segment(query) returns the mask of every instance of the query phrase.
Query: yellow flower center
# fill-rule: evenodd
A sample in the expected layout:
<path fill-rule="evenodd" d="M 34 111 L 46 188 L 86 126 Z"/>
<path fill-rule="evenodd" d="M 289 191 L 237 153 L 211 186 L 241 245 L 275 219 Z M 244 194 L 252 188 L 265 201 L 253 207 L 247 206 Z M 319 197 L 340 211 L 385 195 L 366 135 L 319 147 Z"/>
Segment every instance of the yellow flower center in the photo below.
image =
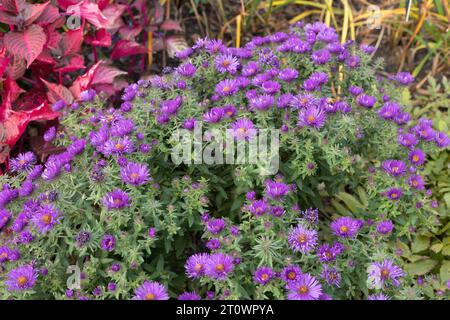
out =
<path fill-rule="evenodd" d="M 152 293 L 147 293 L 145 297 L 145 300 L 153 300 L 155 299 L 155 295 Z"/>
<path fill-rule="evenodd" d="M 300 234 L 297 239 L 299 239 L 297 240 L 301 243 L 305 243 L 307 240 L 307 236 L 304 234 Z"/>
<path fill-rule="evenodd" d="M 136 173 L 133 173 L 129 176 L 133 179 L 136 179 L 140 176 Z"/>
<path fill-rule="evenodd" d="M 42 222 L 47 225 L 51 223 L 52 219 L 52 216 L 49 214 L 44 214 L 41 219 Z"/>
<path fill-rule="evenodd" d="M 228 92 L 232 89 L 228 86 L 224 86 L 223 88 L 223 92 Z"/>
<path fill-rule="evenodd" d="M 228 67 L 231 63 L 232 62 L 228 60 L 224 60 L 223 62 L 223 66 L 226 67 Z"/>
<path fill-rule="evenodd" d="M 290 280 L 294 280 L 296 277 L 296 273 L 292 271 L 288 273 L 288 277 Z"/>
<path fill-rule="evenodd" d="M 418 181 L 417 180 L 413 180 L 412 183 L 413 186 L 416 187 L 418 186 Z"/>
<path fill-rule="evenodd" d="M 382 269 L 381 274 L 382 277 L 385 278 L 389 276 L 389 270 L 387 269 Z"/>
<path fill-rule="evenodd" d="M 394 199 L 398 197 L 398 194 L 396 193 L 392 193 L 391 195 L 391 199 L 392 198 Z"/>
<path fill-rule="evenodd" d="M 399 169 L 399 167 L 395 166 L 393 168 L 392 166 L 392 171 L 395 173 L 397 173 Z"/>
<path fill-rule="evenodd" d="M 17 281 L 18 286 L 22 287 L 23 286 L 27 283 L 27 278 L 24 276 L 20 276 Z"/>
<path fill-rule="evenodd" d="M 26 161 L 24 159 L 20 159 L 22 160 L 19 160 L 19 164 L 23 165 L 23 163 L 24 165 Z"/>
<path fill-rule="evenodd" d="M 341 226 L 340 229 L 340 231 L 344 233 L 347 232 L 348 232 L 348 227 L 344 225 L 345 226 Z"/>
<path fill-rule="evenodd" d="M 269 276 L 268 274 L 263 274 L 261 277 L 262 280 L 264 281 L 268 280 Z"/>
<path fill-rule="evenodd" d="M 223 272 L 224 270 L 224 265 L 222 264 L 217 264 L 216 267 L 216 271 Z"/>
<path fill-rule="evenodd" d="M 415 155 L 412 157 L 412 158 L 414 162 L 418 162 L 419 160 L 419 156 Z"/>
<path fill-rule="evenodd" d="M 202 270 L 203 266 L 201 264 L 197 263 L 194 268 L 194 270 L 198 272 Z"/>
<path fill-rule="evenodd" d="M 0 259 L 4 259 L 8 257 L 7 253 L 4 252 L 0 254 Z"/>
<path fill-rule="evenodd" d="M 308 287 L 304 285 L 300 286 L 298 289 L 299 293 L 304 294 L 308 292 Z"/>
<path fill-rule="evenodd" d="M 120 143 L 117 143 L 115 146 L 116 149 L 119 150 L 123 150 L 124 149 L 124 145 Z"/>
<path fill-rule="evenodd" d="M 310 115 L 307 117 L 307 121 L 310 123 L 314 121 L 315 119 L 316 118 L 312 115 Z"/>

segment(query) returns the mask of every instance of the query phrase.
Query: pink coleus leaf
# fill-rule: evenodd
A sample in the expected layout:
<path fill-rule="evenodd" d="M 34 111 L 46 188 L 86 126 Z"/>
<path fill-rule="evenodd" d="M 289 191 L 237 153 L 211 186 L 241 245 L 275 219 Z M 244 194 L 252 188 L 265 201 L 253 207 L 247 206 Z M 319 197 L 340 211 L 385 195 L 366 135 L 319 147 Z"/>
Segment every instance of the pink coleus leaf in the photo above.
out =
<path fill-rule="evenodd" d="M 84 66 L 84 61 L 83 56 L 79 55 L 74 55 L 76 56 L 72 56 L 69 60 L 69 63 L 66 65 L 55 69 L 55 71 L 63 74 L 69 72 L 77 71 L 77 70 L 86 68 L 85 64 Z"/>
<path fill-rule="evenodd" d="M 100 10 L 97 4 L 93 3 L 83 0 L 83 1 L 74 5 L 69 6 L 66 10 L 67 14 L 80 16 L 95 26 L 99 28 L 103 28 L 108 27 L 109 23 L 108 19 Z"/>
<path fill-rule="evenodd" d="M 26 61 L 23 59 L 17 56 L 13 56 L 10 60 L 10 62 L 7 68 L 7 72 L 9 76 L 12 80 L 16 80 L 22 77 L 26 71 Z"/>
<path fill-rule="evenodd" d="M 35 20 L 39 18 L 44 11 L 47 6 L 48 6 L 49 2 L 49 1 L 42 4 L 27 4 L 23 10 L 21 11 L 23 21 L 25 26 L 31 25 Z"/>
<path fill-rule="evenodd" d="M 19 19 L 17 15 L 11 14 L 5 11 L 0 11 L 0 23 L 4 23 L 10 25 L 17 25 L 19 21 Z"/>
<path fill-rule="evenodd" d="M 81 48 L 81 44 L 83 40 L 83 30 L 84 29 L 80 28 L 75 30 L 70 30 L 65 33 L 64 33 L 63 37 L 61 41 L 61 49 L 63 54 L 66 55 L 74 54 L 79 52 Z"/>
<path fill-rule="evenodd" d="M 61 17 L 59 10 L 56 6 L 51 5 L 47 5 L 41 15 L 36 19 L 35 23 L 36 23 L 42 26 L 43 25 L 51 24 Z"/>
<path fill-rule="evenodd" d="M 40 80 L 45 84 L 48 89 L 47 96 L 49 102 L 53 104 L 54 103 L 60 100 L 64 100 L 67 104 L 69 104 L 73 102 L 73 96 L 68 88 L 62 85 L 51 83 L 43 79 Z"/>
<path fill-rule="evenodd" d="M 111 56 L 113 60 L 128 56 L 145 53 L 146 51 L 146 47 L 134 41 L 128 40 L 120 40 L 118 41 L 117 41 L 112 51 Z"/>
<path fill-rule="evenodd" d="M 79 100 L 80 98 L 80 93 L 85 90 L 87 90 L 90 86 L 94 76 L 97 71 L 97 70 L 102 62 L 100 61 L 95 64 L 89 68 L 89 69 L 84 75 L 80 76 L 75 80 L 70 88 L 70 90 L 75 99 Z"/>
<path fill-rule="evenodd" d="M 111 4 L 106 7 L 102 10 L 102 14 L 106 17 L 108 21 L 108 25 L 104 27 L 109 30 L 110 29 L 116 29 L 120 28 L 123 24 L 123 22 L 121 18 L 123 14 L 126 9 L 126 5 L 115 4 Z"/>
<path fill-rule="evenodd" d="M 85 38 L 86 43 L 96 46 L 108 47 L 111 46 L 112 41 L 111 36 L 111 34 L 105 29 L 99 29 L 99 30 L 95 32 L 95 36 L 94 37 L 90 35 Z"/>
<path fill-rule="evenodd" d="M 26 0 L 2 0 L 0 4 L 0 11 L 7 11 L 13 14 L 17 15 L 26 5 Z"/>
<path fill-rule="evenodd" d="M 45 31 L 47 37 L 47 41 L 44 47 L 45 48 L 55 49 L 58 48 L 61 43 L 62 36 L 61 33 L 56 30 L 53 26 L 54 25 L 49 25 L 44 27 L 44 33 Z"/>
<path fill-rule="evenodd" d="M 36 61 L 39 61 L 45 63 L 45 64 L 54 65 L 56 64 L 56 61 L 51 54 L 50 50 L 48 49 L 44 49 L 42 53 L 36 58 Z"/>
<path fill-rule="evenodd" d="M 58 6 L 64 10 L 68 9 L 67 8 L 80 2 L 82 0 L 57 0 Z"/>
<path fill-rule="evenodd" d="M 166 20 L 160 25 L 160 29 L 167 31 L 173 31 L 171 30 L 178 31 L 183 31 L 183 29 L 180 24 L 176 21 L 172 20 Z"/>
<path fill-rule="evenodd" d="M 124 26 L 119 29 L 119 33 L 122 39 L 125 40 L 135 40 L 135 37 L 139 35 L 143 29 L 141 25 L 137 25 L 135 26 Z"/>
<path fill-rule="evenodd" d="M 6 48 L 2 47 L 0 50 L 0 77 L 1 79 L 3 75 L 6 70 L 10 60 L 10 58 L 6 56 Z"/>
<path fill-rule="evenodd" d="M 101 63 L 95 73 L 91 83 L 92 85 L 105 84 L 110 84 L 114 82 L 115 77 L 126 74 L 128 73 L 111 66 L 109 66 L 105 63 Z"/>
<path fill-rule="evenodd" d="M 30 65 L 42 51 L 47 38 L 45 33 L 41 27 L 37 25 L 32 25 L 22 32 L 11 32 L 7 33 L 4 37 L 4 41 L 6 49 L 13 55 L 18 57 L 23 58 L 27 61 L 27 67 L 31 66 Z"/>

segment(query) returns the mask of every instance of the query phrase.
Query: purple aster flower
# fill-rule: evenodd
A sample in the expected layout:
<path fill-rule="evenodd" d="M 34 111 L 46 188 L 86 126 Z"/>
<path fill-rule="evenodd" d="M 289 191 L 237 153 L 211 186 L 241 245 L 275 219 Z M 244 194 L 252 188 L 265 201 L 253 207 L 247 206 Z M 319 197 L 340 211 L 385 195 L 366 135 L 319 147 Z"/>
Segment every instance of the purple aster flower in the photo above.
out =
<path fill-rule="evenodd" d="M 235 74 L 236 73 L 239 66 L 240 66 L 239 62 L 237 58 L 231 55 L 218 55 L 215 59 L 215 69 L 220 73 L 225 73 L 227 72 L 231 74 Z"/>
<path fill-rule="evenodd" d="M 389 220 L 384 220 L 377 223 L 376 229 L 379 234 L 381 234 L 385 235 L 391 233 L 394 228 L 394 224 Z"/>
<path fill-rule="evenodd" d="M 193 292 L 184 292 L 178 296 L 178 300 L 182 301 L 197 300 L 201 300 L 201 298 L 197 293 Z"/>
<path fill-rule="evenodd" d="M 381 293 L 377 294 L 373 294 L 368 296 L 367 300 L 390 300 L 390 297 L 383 294 L 384 293 Z"/>
<path fill-rule="evenodd" d="M 289 232 L 288 239 L 289 244 L 292 249 L 296 252 L 300 252 L 304 254 L 309 252 L 313 250 L 317 244 L 318 236 L 317 231 L 313 230 L 309 230 L 304 226 L 299 224 Z"/>
<path fill-rule="evenodd" d="M 144 283 L 135 290 L 135 295 L 132 300 L 168 300 L 169 296 L 166 288 L 161 284 L 157 282 L 149 281 L 144 281 Z"/>
<path fill-rule="evenodd" d="M 318 104 L 319 100 L 316 96 L 310 93 L 302 93 L 293 97 L 291 101 L 290 106 L 294 109 L 305 109 L 310 107 L 315 106 Z"/>
<path fill-rule="evenodd" d="M 31 195 L 34 189 L 34 187 L 33 182 L 29 180 L 25 180 L 22 184 L 20 189 L 19 190 L 19 196 L 24 197 Z"/>
<path fill-rule="evenodd" d="M 360 224 L 358 220 L 348 217 L 340 217 L 332 222 L 331 224 L 331 228 L 334 234 L 339 237 L 344 238 L 354 238 L 359 230 L 361 225 Z"/>
<path fill-rule="evenodd" d="M 120 264 L 118 263 L 113 263 L 110 268 L 111 271 L 114 272 L 119 272 L 121 268 Z"/>
<path fill-rule="evenodd" d="M 298 124 L 303 127 L 307 126 L 318 129 L 322 127 L 326 122 L 326 114 L 323 110 L 318 107 L 314 106 L 311 106 L 306 109 L 300 111 Z"/>
<path fill-rule="evenodd" d="M 280 91 L 281 87 L 281 86 L 278 82 L 271 80 L 270 80 L 263 82 L 261 85 L 261 87 L 264 92 L 264 93 L 272 95 L 275 94 Z"/>
<path fill-rule="evenodd" d="M 351 85 L 349 88 L 349 93 L 354 96 L 357 96 L 363 93 L 363 89 L 362 88 L 357 86 Z"/>
<path fill-rule="evenodd" d="M 24 231 L 19 234 L 19 242 L 22 244 L 27 244 L 33 241 L 34 237 L 33 236 L 30 232 L 26 231 Z"/>
<path fill-rule="evenodd" d="M 106 251 L 113 251 L 116 245 L 116 240 L 114 236 L 110 234 L 105 234 L 107 235 L 104 235 L 101 241 L 101 248 Z"/>
<path fill-rule="evenodd" d="M 390 120 L 394 119 L 396 115 L 400 112 L 401 112 L 401 107 L 396 102 L 390 101 L 388 102 L 387 102 L 379 109 L 378 114 L 380 117 L 386 120 Z"/>
<path fill-rule="evenodd" d="M 183 50 L 176 52 L 175 56 L 179 59 L 182 60 L 186 59 L 194 53 L 193 49 L 189 47 Z"/>
<path fill-rule="evenodd" d="M 434 139 L 436 144 L 439 148 L 445 148 L 450 145 L 450 138 L 443 132 L 437 132 Z"/>
<path fill-rule="evenodd" d="M 117 137 L 121 137 L 129 134 L 133 132 L 134 128 L 134 122 L 130 119 L 120 119 L 111 126 L 110 131 L 111 135 Z"/>
<path fill-rule="evenodd" d="M 183 123 L 183 128 L 189 130 L 193 130 L 195 127 L 196 123 L 196 119 L 194 118 L 190 118 L 186 119 Z"/>
<path fill-rule="evenodd" d="M 211 41 L 207 41 L 204 46 L 206 50 L 209 54 L 215 54 L 223 52 L 225 50 L 225 46 L 221 40 L 209 40 Z"/>
<path fill-rule="evenodd" d="M 214 107 L 210 109 L 210 110 L 203 114 L 203 119 L 205 122 L 212 123 L 217 123 L 221 121 L 224 116 L 224 111 L 222 108 L 216 107 Z"/>
<path fill-rule="evenodd" d="M 11 229 L 15 232 L 19 232 L 21 231 L 28 225 L 29 221 L 29 216 L 27 212 L 22 212 L 18 214 L 11 227 Z M 2 210 L 0 210 L 0 228 L 1 230 L 2 221 L 1 214 Z"/>
<path fill-rule="evenodd" d="M 109 284 L 108 282 L 107 289 L 109 292 L 113 292 L 116 291 L 117 287 L 117 286 L 114 282 L 110 282 Z"/>
<path fill-rule="evenodd" d="M 128 112 L 132 110 L 133 108 L 133 104 L 129 101 L 126 101 L 122 102 L 120 107 L 120 111 L 124 112 Z"/>
<path fill-rule="evenodd" d="M 54 140 L 56 136 L 56 127 L 52 126 L 44 133 L 43 137 L 45 142 L 50 142 Z"/>
<path fill-rule="evenodd" d="M 215 238 L 208 240 L 206 244 L 206 247 L 211 250 L 216 250 L 220 248 L 221 246 L 220 240 Z"/>
<path fill-rule="evenodd" d="M 412 117 L 410 113 L 406 112 L 399 112 L 394 118 L 393 120 L 396 124 L 401 125 L 407 124 L 411 119 Z"/>
<path fill-rule="evenodd" d="M 209 277 L 218 280 L 224 280 L 227 278 L 228 274 L 232 272 L 234 268 L 233 262 L 233 258 L 231 256 L 221 253 L 216 253 L 209 256 L 206 263 L 205 270 L 205 274 Z"/>
<path fill-rule="evenodd" d="M 286 68 L 286 69 L 281 70 L 278 77 L 279 77 L 279 79 L 286 82 L 290 82 L 298 78 L 298 71 L 294 69 L 290 68 Z"/>
<path fill-rule="evenodd" d="M 57 112 L 58 111 L 59 111 L 66 107 L 66 103 L 65 101 L 61 99 L 61 100 L 56 101 L 52 106 L 52 110 Z"/>
<path fill-rule="evenodd" d="M 41 233 L 46 233 L 52 230 L 55 225 L 59 223 L 62 216 L 58 209 L 49 203 L 48 205 L 44 205 L 40 206 L 31 219 L 31 221 L 36 229 Z"/>
<path fill-rule="evenodd" d="M 14 291 L 27 290 L 33 288 L 37 280 L 38 274 L 31 265 L 24 265 L 10 271 L 8 275 L 7 279 L 4 284 L 7 286 L 9 291 Z"/>
<path fill-rule="evenodd" d="M 8 223 L 12 216 L 11 214 L 8 210 L 4 209 L 0 209 L 0 230 Z"/>
<path fill-rule="evenodd" d="M 416 145 L 418 142 L 417 138 L 413 134 L 409 133 L 404 133 L 406 134 L 399 134 L 397 139 L 399 144 L 408 148 Z"/>
<path fill-rule="evenodd" d="M 103 199 L 102 200 L 103 205 L 109 210 L 116 209 L 120 209 L 125 207 L 130 206 L 130 198 L 127 193 L 119 189 L 116 189 L 111 192 L 107 193 Z"/>
<path fill-rule="evenodd" d="M 190 78 L 194 76 L 196 72 L 196 68 L 193 64 L 189 63 L 185 63 L 176 68 L 177 73 L 185 77 Z"/>
<path fill-rule="evenodd" d="M 373 107 L 377 100 L 375 97 L 369 95 L 362 93 L 364 94 L 360 94 L 357 98 L 357 103 L 361 106 L 369 109 Z"/>
<path fill-rule="evenodd" d="M 222 108 L 224 113 L 224 117 L 229 118 L 233 117 L 236 113 L 237 112 L 236 108 L 232 105 L 227 105 Z"/>
<path fill-rule="evenodd" d="M 305 273 L 300 276 L 298 281 L 293 282 L 289 282 L 286 287 L 289 291 L 287 295 L 287 300 L 318 300 L 322 293 L 322 288 L 317 279 L 309 274 Z"/>
<path fill-rule="evenodd" d="M 273 181 L 268 179 L 265 183 L 265 194 L 269 197 L 275 200 L 279 200 L 283 197 L 287 195 L 290 191 L 289 186 L 282 182 Z"/>
<path fill-rule="evenodd" d="M 311 56 L 312 59 L 315 64 L 321 65 L 325 64 L 331 60 L 331 55 L 329 51 L 325 49 L 321 49 L 321 50 L 314 51 Z"/>
<path fill-rule="evenodd" d="M 283 109 L 288 107 L 291 105 L 294 98 L 293 94 L 289 93 L 285 93 L 287 94 L 281 94 L 278 98 L 277 103 L 277 107 L 281 109 Z"/>
<path fill-rule="evenodd" d="M 345 62 L 346 66 L 351 69 L 354 69 L 359 67 L 360 66 L 360 62 L 361 60 L 359 56 L 355 55 L 351 55 L 347 57 L 346 56 Z"/>
<path fill-rule="evenodd" d="M 269 204 L 264 200 L 254 200 L 256 201 L 252 201 L 250 205 L 248 206 L 248 210 L 254 215 L 257 217 L 259 217 L 269 212 L 270 208 Z"/>
<path fill-rule="evenodd" d="M 127 136 L 125 136 L 120 138 L 113 140 L 112 139 L 107 141 L 103 149 L 103 153 L 106 155 L 120 155 L 130 153 L 132 153 L 135 149 L 133 141 Z"/>
<path fill-rule="evenodd" d="M 419 175 L 413 174 L 415 175 L 411 175 L 408 180 L 408 184 L 412 187 L 419 190 L 424 190 L 425 188 L 425 182 L 424 178 L 420 175 Z"/>
<path fill-rule="evenodd" d="M 176 113 L 182 105 L 183 101 L 182 97 L 180 96 L 175 97 L 177 98 L 165 100 L 160 103 L 160 112 L 164 115 L 172 115 Z"/>
<path fill-rule="evenodd" d="M 403 193 L 402 189 L 396 188 L 390 188 L 385 194 L 388 198 L 392 200 L 396 200 L 400 199 L 403 194 Z"/>
<path fill-rule="evenodd" d="M 0 264 L 7 262 L 10 258 L 11 249 L 7 246 L 0 246 Z"/>
<path fill-rule="evenodd" d="M 75 238 L 77 246 L 80 247 L 82 247 L 88 243 L 91 239 L 91 233 L 90 233 L 86 231 L 80 231 Z"/>
<path fill-rule="evenodd" d="M 13 172 L 22 172 L 26 171 L 27 172 L 31 171 L 34 166 L 36 162 L 36 158 L 33 152 L 25 152 L 27 153 L 22 153 L 17 156 L 17 157 L 10 160 L 10 170 Z"/>
<path fill-rule="evenodd" d="M 426 154 L 421 150 L 419 149 L 415 149 L 411 151 L 408 156 L 409 159 L 413 165 L 418 166 L 422 165 L 425 161 Z"/>
<path fill-rule="evenodd" d="M 384 171 L 392 176 L 396 177 L 404 174 L 406 170 L 406 166 L 404 162 L 400 160 L 387 160 L 382 162 L 382 167 Z"/>
<path fill-rule="evenodd" d="M 400 84 L 404 85 L 408 85 L 414 82 L 414 77 L 408 72 L 400 72 L 395 76 L 395 80 Z"/>
<path fill-rule="evenodd" d="M 360 46 L 360 50 L 366 54 L 368 54 L 369 55 L 373 53 L 376 49 L 375 47 L 367 44 L 361 44 Z"/>
<path fill-rule="evenodd" d="M 149 181 L 149 172 L 148 168 L 146 164 L 141 164 L 132 162 L 128 162 L 125 166 L 121 167 L 120 172 L 121 178 L 124 182 L 135 186 L 139 186 L 144 184 Z"/>
<path fill-rule="evenodd" d="M 248 140 L 252 138 L 256 135 L 257 131 L 252 121 L 246 118 L 242 118 L 238 119 L 230 125 L 230 129 L 232 130 L 232 136 L 236 138 L 238 140 Z"/>
<path fill-rule="evenodd" d="M 234 79 L 226 79 L 221 81 L 217 84 L 215 88 L 215 92 L 221 96 L 230 96 L 235 94 L 239 89 L 238 82 Z"/>
<path fill-rule="evenodd" d="M 282 280 L 288 283 L 291 282 L 297 282 L 302 274 L 301 268 L 299 266 L 295 265 L 290 265 L 285 267 L 281 270 L 281 274 L 280 276 Z"/>
<path fill-rule="evenodd" d="M 85 102 L 89 102 L 93 100 L 95 100 L 94 99 L 96 95 L 96 91 L 93 89 L 89 89 L 84 91 L 83 90 L 80 94 L 80 97 L 81 101 Z"/>
<path fill-rule="evenodd" d="M 216 218 L 216 219 L 209 219 L 206 226 L 208 231 L 213 234 L 218 234 L 226 227 L 226 223 L 224 219 L 220 218 Z"/>
<path fill-rule="evenodd" d="M 342 244 L 338 243 L 339 242 L 335 242 L 331 245 L 327 243 L 325 243 L 319 247 L 317 255 L 320 261 L 323 262 L 327 263 L 335 261 L 337 256 L 344 250 Z"/>
<path fill-rule="evenodd" d="M 386 259 L 382 262 L 376 262 L 372 264 L 368 268 L 368 285 L 370 288 L 379 289 L 386 288 L 391 283 L 396 287 L 398 287 L 400 283 L 400 278 L 405 277 L 405 272 L 399 267 L 395 265 L 393 261 L 389 259 Z"/>
<path fill-rule="evenodd" d="M 426 141 L 430 141 L 434 140 L 436 134 L 434 130 L 431 127 L 432 121 L 428 119 L 420 119 L 418 124 L 412 128 L 414 133 L 421 139 Z"/>
<path fill-rule="evenodd" d="M 263 95 L 258 95 L 250 99 L 249 100 L 250 108 L 258 110 L 266 110 L 270 108 L 270 107 L 274 105 L 275 101 L 274 97 L 271 95 L 265 94 L 261 94 Z"/>
<path fill-rule="evenodd" d="M 255 272 L 253 277 L 253 281 L 258 284 L 265 285 L 273 279 L 275 275 L 274 271 L 270 267 L 266 267 L 262 266 L 264 267 L 259 267 Z"/>
<path fill-rule="evenodd" d="M 326 265 L 325 265 L 321 274 L 321 277 L 326 281 L 328 285 L 338 287 L 339 289 L 340 285 L 341 279 L 341 274 L 337 271 L 336 267 L 332 267 L 332 268 Z"/>
<path fill-rule="evenodd" d="M 197 278 L 203 276 L 205 273 L 206 264 L 209 258 L 209 255 L 204 253 L 199 253 L 201 254 L 195 254 L 189 257 L 185 265 L 186 275 L 190 278 Z"/>
<path fill-rule="evenodd" d="M 257 63 L 253 61 L 250 61 L 248 64 L 243 67 L 242 72 L 241 74 L 246 77 L 251 77 L 253 76 L 258 72 L 259 68 Z"/>

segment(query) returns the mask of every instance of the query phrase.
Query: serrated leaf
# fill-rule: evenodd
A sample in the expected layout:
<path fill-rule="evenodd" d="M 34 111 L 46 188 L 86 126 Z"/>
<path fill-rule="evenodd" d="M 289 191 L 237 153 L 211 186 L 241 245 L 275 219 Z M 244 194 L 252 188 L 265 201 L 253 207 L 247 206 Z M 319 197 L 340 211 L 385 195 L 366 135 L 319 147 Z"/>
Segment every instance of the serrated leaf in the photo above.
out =
<path fill-rule="evenodd" d="M 437 244 L 433 244 L 430 248 L 433 252 L 438 253 L 442 250 L 443 246 L 443 244 L 441 243 L 435 243 Z"/>
<path fill-rule="evenodd" d="M 342 201 L 343 201 L 348 208 L 354 213 L 357 213 L 360 209 L 364 208 L 364 205 L 359 202 L 355 197 L 347 193 L 343 192 L 339 192 L 336 196 Z"/>

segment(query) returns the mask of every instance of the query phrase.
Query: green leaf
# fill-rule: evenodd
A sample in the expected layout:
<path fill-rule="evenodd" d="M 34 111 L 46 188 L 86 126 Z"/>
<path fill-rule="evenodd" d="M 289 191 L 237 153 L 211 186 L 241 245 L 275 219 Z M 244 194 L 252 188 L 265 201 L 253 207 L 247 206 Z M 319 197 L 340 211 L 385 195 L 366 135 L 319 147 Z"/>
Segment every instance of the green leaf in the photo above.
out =
<path fill-rule="evenodd" d="M 364 208 L 364 205 L 359 202 L 355 197 L 349 194 L 344 192 L 341 192 L 337 194 L 337 198 L 338 198 L 343 201 L 346 205 L 353 213 L 357 213 L 359 210 Z"/>
<path fill-rule="evenodd" d="M 450 261 L 446 260 L 445 262 L 444 260 L 440 269 L 440 277 L 442 282 L 446 282 L 446 281 L 450 280 Z"/>
<path fill-rule="evenodd" d="M 438 263 L 438 261 L 430 259 L 427 259 L 419 261 L 406 265 L 405 270 L 411 275 L 423 275 L 431 271 Z"/>
<path fill-rule="evenodd" d="M 430 244 L 430 238 L 425 236 L 420 235 L 414 238 L 411 246 L 412 252 L 416 253 L 419 252 L 423 251 L 429 248 Z"/>
<path fill-rule="evenodd" d="M 446 245 L 442 250 L 442 254 L 448 256 L 450 256 L 450 245 Z"/>
<path fill-rule="evenodd" d="M 443 244 L 441 243 L 435 243 L 437 244 L 433 244 L 430 248 L 433 252 L 438 253 L 442 250 L 443 246 Z"/>

